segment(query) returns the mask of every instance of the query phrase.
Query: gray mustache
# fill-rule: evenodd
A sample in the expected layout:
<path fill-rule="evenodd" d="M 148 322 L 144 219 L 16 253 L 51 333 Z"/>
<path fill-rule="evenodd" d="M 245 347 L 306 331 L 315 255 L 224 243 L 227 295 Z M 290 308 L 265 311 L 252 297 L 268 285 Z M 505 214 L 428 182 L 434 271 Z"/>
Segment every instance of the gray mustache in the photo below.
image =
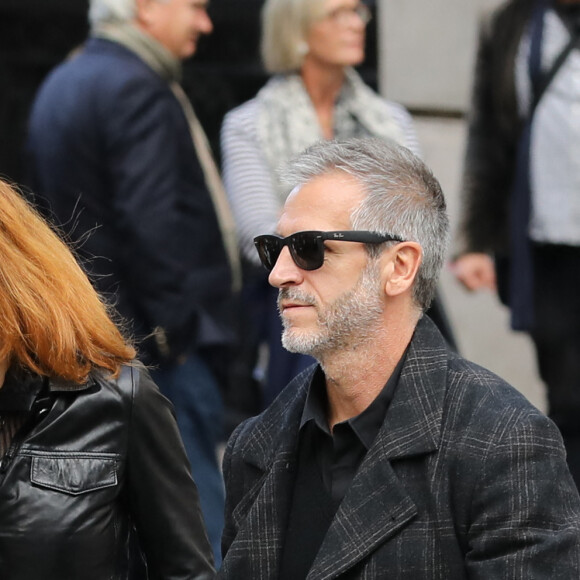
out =
<path fill-rule="evenodd" d="M 299 302 L 303 304 L 311 306 L 315 306 L 316 302 L 314 298 L 307 294 L 296 288 L 283 288 L 279 290 L 278 299 L 278 305 L 279 309 L 282 300 L 287 300 Z"/>

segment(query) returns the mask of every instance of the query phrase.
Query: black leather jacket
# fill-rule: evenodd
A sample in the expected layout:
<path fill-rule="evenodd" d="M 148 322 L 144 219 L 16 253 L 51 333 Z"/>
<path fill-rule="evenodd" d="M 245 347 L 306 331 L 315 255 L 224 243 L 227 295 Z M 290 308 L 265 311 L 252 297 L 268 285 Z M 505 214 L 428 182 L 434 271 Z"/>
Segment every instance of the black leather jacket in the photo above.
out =
<path fill-rule="evenodd" d="M 0 468 L 0 579 L 5 580 L 117 580 L 127 578 L 127 546 L 130 526 L 134 523 L 147 564 L 150 580 L 207 579 L 214 577 L 211 552 L 204 527 L 196 491 L 170 403 L 162 396 L 144 369 L 126 367 L 118 380 L 109 380 L 94 372 L 87 384 L 80 386 L 50 380 L 46 409 L 23 434 L 14 441 Z"/>

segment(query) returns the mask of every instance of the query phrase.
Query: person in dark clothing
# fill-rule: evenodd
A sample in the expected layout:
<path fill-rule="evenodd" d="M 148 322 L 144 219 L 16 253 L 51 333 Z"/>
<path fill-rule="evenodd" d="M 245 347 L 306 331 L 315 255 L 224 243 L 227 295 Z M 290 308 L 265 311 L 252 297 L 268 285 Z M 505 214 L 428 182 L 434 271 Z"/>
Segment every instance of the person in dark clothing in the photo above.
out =
<path fill-rule="evenodd" d="M 566 464 L 563 443 L 556 426 L 505 381 L 454 353 L 425 312 L 434 295 L 448 240 L 448 219 L 441 187 L 426 166 L 406 148 L 377 139 L 320 142 L 305 151 L 285 170 L 285 180 L 290 190 L 274 234 L 257 236 L 255 243 L 272 285 L 279 289 L 278 302 L 284 327 L 283 344 L 289 350 L 311 354 L 320 362 L 296 377 L 264 413 L 241 424 L 229 439 L 223 462 L 226 485 L 226 523 L 223 538 L 223 565 L 217 576 L 225 579 L 390 578 L 405 580 L 577 577 L 580 573 L 580 499 Z"/>
<path fill-rule="evenodd" d="M 454 268 L 458 278 L 470 291 L 485 288 L 498 291 L 501 299 L 511 310 L 511 323 L 514 330 L 528 332 L 534 343 L 540 375 L 547 388 L 548 413 L 561 430 L 568 454 L 568 462 L 576 483 L 580 487 L 580 296 L 576 289 L 580 276 L 580 197 L 578 193 L 580 170 L 577 150 L 580 145 L 580 91 L 577 80 L 580 69 L 580 2 L 576 0 L 511 0 L 489 15 L 483 22 L 476 69 L 464 173 L 464 202 L 460 246 Z"/>
<path fill-rule="evenodd" d="M 27 155 L 31 186 L 41 207 L 60 225 L 74 243 L 99 290 L 110 297 L 139 340 L 140 356 L 153 367 L 152 376 L 163 392 L 175 405 L 178 421 L 199 490 L 209 534 L 219 560 L 219 541 L 223 524 L 224 491 L 215 448 L 222 439 L 223 408 L 219 386 L 234 338 L 230 323 L 232 288 L 237 269 L 237 248 L 229 242 L 235 232 L 226 199 L 202 129 L 179 84 L 181 60 L 195 53 L 200 36 L 212 32 L 206 0 L 91 0 L 90 9 L 91 35 L 83 49 L 50 73 L 37 94 L 30 117 Z"/>

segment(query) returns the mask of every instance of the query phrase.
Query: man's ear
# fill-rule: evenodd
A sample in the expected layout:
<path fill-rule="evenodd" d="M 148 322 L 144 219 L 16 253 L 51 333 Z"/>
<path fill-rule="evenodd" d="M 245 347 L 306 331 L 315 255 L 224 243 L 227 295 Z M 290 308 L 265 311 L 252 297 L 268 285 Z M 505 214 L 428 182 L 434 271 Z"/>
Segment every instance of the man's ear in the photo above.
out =
<path fill-rule="evenodd" d="M 384 278 L 384 289 L 387 296 L 396 296 L 402 294 L 412 286 L 417 274 L 417 272 L 422 260 L 422 248 L 417 242 L 403 242 L 394 246 L 384 254 L 383 274 Z"/>

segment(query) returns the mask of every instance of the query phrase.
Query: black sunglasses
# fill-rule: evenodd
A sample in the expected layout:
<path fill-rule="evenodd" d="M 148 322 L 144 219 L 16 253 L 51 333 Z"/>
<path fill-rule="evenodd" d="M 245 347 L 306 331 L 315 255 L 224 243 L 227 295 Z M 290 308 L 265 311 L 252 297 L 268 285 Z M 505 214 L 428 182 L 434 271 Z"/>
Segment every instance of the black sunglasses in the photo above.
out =
<path fill-rule="evenodd" d="M 299 268 L 310 271 L 320 268 L 324 262 L 324 240 L 355 242 L 370 244 L 378 244 L 390 241 L 402 242 L 403 240 L 397 236 L 385 235 L 379 233 L 367 231 L 350 231 L 301 231 L 284 238 L 274 235 L 261 235 L 254 238 L 254 243 L 257 249 L 261 262 L 269 272 L 273 269 L 284 246 L 288 246 L 291 255 L 295 263 Z"/>

